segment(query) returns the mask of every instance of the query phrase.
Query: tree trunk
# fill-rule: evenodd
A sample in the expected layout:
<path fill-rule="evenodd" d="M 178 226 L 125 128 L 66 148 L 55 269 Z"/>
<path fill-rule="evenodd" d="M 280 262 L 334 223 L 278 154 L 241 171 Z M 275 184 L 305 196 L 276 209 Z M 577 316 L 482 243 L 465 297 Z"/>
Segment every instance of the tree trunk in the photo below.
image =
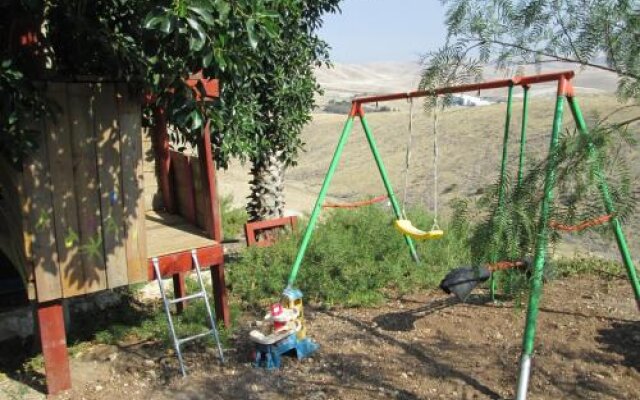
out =
<path fill-rule="evenodd" d="M 284 211 L 284 182 L 285 162 L 281 159 L 282 155 L 282 151 L 269 151 L 262 154 L 260 158 L 251 158 L 252 166 L 251 172 L 252 178 L 250 182 L 251 188 L 251 192 L 247 206 L 247 210 L 250 221 L 257 221 L 283 217 Z"/>

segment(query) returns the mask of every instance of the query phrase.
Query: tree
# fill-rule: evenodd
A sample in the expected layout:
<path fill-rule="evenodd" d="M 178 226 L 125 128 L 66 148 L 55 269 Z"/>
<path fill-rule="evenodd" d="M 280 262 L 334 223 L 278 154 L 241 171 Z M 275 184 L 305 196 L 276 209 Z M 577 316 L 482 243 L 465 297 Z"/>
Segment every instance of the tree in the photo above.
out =
<path fill-rule="evenodd" d="M 274 218 L 282 216 L 284 209 L 283 187 L 285 170 L 288 166 L 293 165 L 303 144 L 299 136 L 305 124 L 309 122 L 315 104 L 314 95 L 320 91 L 313 70 L 314 66 L 329 63 L 327 45 L 317 35 L 324 13 L 337 12 L 339 0 L 290 1 L 282 0 L 271 3 L 270 13 L 281 16 L 276 22 L 278 35 L 260 43 L 258 52 L 243 76 L 231 76 L 228 71 L 218 71 L 224 82 L 220 113 L 225 114 L 218 120 L 222 125 L 217 126 L 216 157 L 219 165 L 226 168 L 230 155 L 251 162 L 251 190 L 247 210 L 251 220 Z"/>
<path fill-rule="evenodd" d="M 252 196 L 248 209 L 254 219 L 281 215 L 283 210 L 282 180 L 285 167 L 294 163 L 302 143 L 299 136 L 314 106 L 314 96 L 319 90 L 313 74 L 313 66 L 328 61 L 327 45 L 316 36 L 324 13 L 337 11 L 339 0 L 276 0 L 267 2 L 259 0 L 166 0 L 153 2 L 148 0 L 78 0 L 45 2 L 38 0 L 0 2 L 1 17 L 0 32 L 7 41 L 0 51 L 0 91 L 3 95 L 0 104 L 0 151 L 16 164 L 36 146 L 37 132 L 25 128 L 24 122 L 56 110 L 39 93 L 32 80 L 43 75 L 44 65 L 39 71 L 31 68 L 33 55 L 37 54 L 42 65 L 47 60 L 47 76 L 66 76 L 89 75 L 129 82 L 132 88 L 155 94 L 155 105 L 165 109 L 169 121 L 184 139 L 196 142 L 205 121 L 211 120 L 215 158 L 219 167 L 225 168 L 233 156 L 253 163 Z M 219 78 L 223 84 L 219 102 L 201 102 L 184 83 L 184 78 L 199 70 L 206 76 Z M 13 21 L 29 20 L 31 32 L 38 37 L 32 47 L 16 46 L 21 31 Z"/>
<path fill-rule="evenodd" d="M 568 62 L 615 73 L 619 78 L 617 92 L 621 99 L 635 101 L 630 107 L 640 107 L 640 42 L 636 39 L 640 28 L 640 9 L 631 1 L 581 0 L 530 0 L 513 2 L 498 0 L 488 2 L 476 0 L 444 0 L 447 10 L 448 39 L 445 46 L 423 57 L 424 69 L 420 85 L 425 89 L 480 79 L 484 67 L 494 64 L 499 69 L 556 61 Z M 640 117 L 609 124 L 606 117 L 594 122 L 590 144 L 580 138 L 572 131 L 563 132 L 558 152 L 541 160 L 533 161 L 520 185 L 507 176 L 505 203 L 499 208 L 497 183 L 478 203 L 478 209 L 485 218 L 475 229 L 470 237 L 476 261 L 489 261 L 492 257 L 519 258 L 530 255 L 535 245 L 544 176 L 548 164 L 553 162 L 558 172 L 555 181 L 558 195 L 551 211 L 551 218 L 571 224 L 602 215 L 602 206 L 593 168 L 594 162 L 604 167 L 613 195 L 618 217 L 626 218 L 632 215 L 638 198 L 629 162 L 623 155 L 635 143 L 630 126 Z M 455 206 L 457 219 L 465 219 L 469 213 L 465 203 L 460 203 Z M 592 161 L 588 151 L 591 144 L 598 149 L 601 158 Z M 555 233 L 551 240 L 559 238 Z"/>
<path fill-rule="evenodd" d="M 637 34 L 640 30 L 640 7 L 637 2 L 622 0 L 524 0 L 515 2 L 499 0 L 490 1 L 474 0 L 442 0 L 447 7 L 446 22 L 448 30 L 447 44 L 442 48 L 425 56 L 424 86 L 437 76 L 443 80 L 442 74 L 448 69 L 449 80 L 466 79 L 479 76 L 482 65 L 495 64 L 499 69 L 516 65 L 561 61 L 587 66 L 615 73 L 619 78 L 618 92 L 621 97 L 640 99 L 640 43 L 637 39 Z"/>

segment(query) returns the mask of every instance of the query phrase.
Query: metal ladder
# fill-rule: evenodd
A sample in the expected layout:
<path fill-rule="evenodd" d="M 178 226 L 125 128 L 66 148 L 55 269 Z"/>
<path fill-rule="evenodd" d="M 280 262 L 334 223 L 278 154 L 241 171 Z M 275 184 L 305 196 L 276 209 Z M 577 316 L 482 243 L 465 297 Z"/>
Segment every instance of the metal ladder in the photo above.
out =
<path fill-rule="evenodd" d="M 217 344 L 221 362 L 224 362 L 224 356 L 218 332 L 205 287 L 202 277 L 200 266 L 196 251 L 194 248 L 191 252 L 193 264 L 195 268 L 200 289 L 200 291 L 183 297 L 170 299 L 167 296 L 160 271 L 159 262 L 157 257 L 152 258 L 152 263 L 154 268 L 156 279 L 159 285 L 160 293 L 162 297 L 167 318 L 170 332 L 174 346 L 179 362 L 182 375 L 186 377 L 186 371 L 181 350 L 181 345 L 188 342 L 204 337 L 208 335 L 212 335 Z M 171 313 L 171 305 L 200 298 L 203 298 L 211 326 L 210 330 L 184 338 L 177 337 Z"/>

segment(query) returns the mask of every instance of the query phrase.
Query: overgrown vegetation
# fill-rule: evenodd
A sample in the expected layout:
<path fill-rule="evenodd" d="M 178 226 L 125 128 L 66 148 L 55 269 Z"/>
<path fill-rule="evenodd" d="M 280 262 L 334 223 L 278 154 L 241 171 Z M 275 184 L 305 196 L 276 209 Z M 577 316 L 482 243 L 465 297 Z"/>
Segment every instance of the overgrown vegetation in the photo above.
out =
<path fill-rule="evenodd" d="M 220 204 L 222 219 L 222 224 L 224 236 L 224 240 L 235 240 L 243 231 L 243 227 L 247 220 L 247 213 L 245 209 L 236 207 L 233 206 L 233 198 L 230 194 L 221 198 Z"/>
<path fill-rule="evenodd" d="M 611 72 L 618 76 L 618 94 L 625 99 L 640 99 L 640 64 L 638 60 L 640 53 L 640 44 L 636 36 L 640 26 L 640 8 L 637 2 L 624 0 L 561 0 L 486 1 L 482 0 L 441 0 L 446 7 L 447 44 L 436 51 L 427 53 L 424 58 L 425 69 L 423 74 L 422 85 L 429 88 L 435 82 L 448 85 L 480 78 L 484 66 L 493 65 L 503 69 L 514 68 L 529 64 L 540 64 L 550 61 L 560 61 Z"/>
<path fill-rule="evenodd" d="M 297 285 L 304 290 L 306 298 L 318 303 L 354 306 L 375 304 L 383 300 L 387 294 L 401 294 L 420 289 L 436 287 L 446 272 L 452 267 L 469 261 L 470 252 L 465 240 L 470 226 L 463 223 L 446 227 L 447 235 L 441 240 L 416 243 L 423 262 L 419 266 L 413 262 L 402 236 L 392 226 L 393 216 L 389 209 L 374 206 L 353 210 L 338 210 L 330 214 L 317 228 L 309 246 Z M 296 232 L 269 248 L 250 248 L 244 252 L 238 262 L 230 266 L 228 273 L 233 295 L 245 305 L 263 307 L 265 303 L 278 298 L 286 281 L 297 250 L 301 232 Z M 408 214 L 417 226 L 430 226 L 432 218 L 422 211 L 414 210 Z"/>
<path fill-rule="evenodd" d="M 135 299 L 134 291 L 130 291 L 109 319 L 109 324 L 98 328 L 94 338 L 96 342 L 107 344 L 119 344 L 125 342 L 139 342 L 147 340 L 162 340 L 166 346 L 172 346 L 166 315 L 161 302 L 149 303 L 142 303 Z M 191 301 L 182 313 L 174 316 L 174 324 L 178 337 L 185 337 L 210 329 L 205 306 L 203 301 Z M 228 345 L 231 332 L 221 324 L 217 324 L 223 345 Z M 200 289 L 194 278 L 186 278 L 187 295 L 193 293 Z M 238 308 L 231 308 L 232 320 L 236 320 L 238 316 Z M 208 345 L 213 345 L 213 340 L 210 336 L 202 341 Z M 211 294 L 211 286 L 207 285 L 206 290 Z"/>
<path fill-rule="evenodd" d="M 636 142 L 623 131 L 614 131 L 610 127 L 593 130 L 589 141 L 572 130 L 565 131 L 561 136 L 557 151 L 541 160 L 531 160 L 521 182 L 514 177 L 506 175 L 504 185 L 504 199 L 500 205 L 500 182 L 498 182 L 473 204 L 461 200 L 454 206 L 456 218 L 478 221 L 472 230 L 470 249 L 474 263 L 532 258 L 538 239 L 541 203 L 544 197 L 544 180 L 549 164 L 553 163 L 555 170 L 555 199 L 549 210 L 549 219 L 568 225 L 574 225 L 606 214 L 599 185 L 601 177 L 597 170 L 601 168 L 606 178 L 616 211 L 616 216 L 624 220 L 633 214 L 638 200 L 638 193 L 627 160 L 619 155 Z M 550 244 L 556 243 L 561 237 L 560 232 L 550 229 Z M 598 157 L 591 157 L 589 150 L 590 146 L 598 150 Z M 596 232 L 611 234 L 605 225 Z"/>

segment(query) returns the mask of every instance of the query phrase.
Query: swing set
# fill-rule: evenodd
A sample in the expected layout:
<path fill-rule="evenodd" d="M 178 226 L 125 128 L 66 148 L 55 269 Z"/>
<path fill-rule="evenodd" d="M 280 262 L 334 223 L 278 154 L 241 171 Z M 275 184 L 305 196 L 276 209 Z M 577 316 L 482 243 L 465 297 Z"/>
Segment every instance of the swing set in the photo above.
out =
<path fill-rule="evenodd" d="M 434 132 L 434 165 L 435 217 L 434 226 L 428 231 L 419 230 L 407 219 L 396 198 L 370 126 L 367 121 L 363 105 L 388 101 L 419 98 L 501 88 L 508 88 L 507 113 L 503 142 L 498 207 L 504 207 L 505 198 L 507 153 L 514 87 L 522 87 L 524 91 L 523 104 L 523 119 L 520 146 L 518 181 L 522 181 L 529 93 L 531 85 L 557 82 L 557 95 L 548 154 L 553 155 L 558 147 L 564 108 L 566 99 L 581 138 L 589 140 L 590 136 L 580 108 L 574 94 L 572 82 L 574 71 L 559 72 L 527 76 L 421 91 L 355 98 L 322 185 L 292 267 L 285 292 L 293 290 L 297 275 L 315 227 L 330 184 L 353 127 L 355 118 L 359 118 L 387 194 L 378 201 L 389 200 L 396 218 L 395 226 L 402 235 L 415 262 L 420 262 L 412 239 L 431 239 L 440 237 L 444 234 L 437 225 L 437 133 Z M 593 221 L 589 221 L 574 227 L 561 225 L 550 220 L 550 208 L 552 204 L 555 179 L 555 163 L 549 163 L 545 174 L 544 191 L 540 215 L 538 238 L 532 263 L 533 274 L 526 318 L 517 390 L 517 400 L 526 400 L 542 285 L 543 273 L 550 229 L 559 229 L 569 231 L 583 229 L 594 224 L 608 222 L 614 233 L 639 309 L 640 305 L 640 285 L 619 219 L 616 215 L 614 204 L 595 146 L 591 144 L 588 148 L 589 156 L 594 162 L 593 169 L 607 214 Z M 490 260 L 492 265 L 499 265 L 486 270 L 494 271 L 506 268 L 495 260 Z M 409 129 L 409 145 L 407 157 L 407 174 L 410 155 L 412 120 Z M 434 124 L 437 125 L 437 115 L 434 115 Z M 491 284 L 492 294 L 495 287 Z"/>

